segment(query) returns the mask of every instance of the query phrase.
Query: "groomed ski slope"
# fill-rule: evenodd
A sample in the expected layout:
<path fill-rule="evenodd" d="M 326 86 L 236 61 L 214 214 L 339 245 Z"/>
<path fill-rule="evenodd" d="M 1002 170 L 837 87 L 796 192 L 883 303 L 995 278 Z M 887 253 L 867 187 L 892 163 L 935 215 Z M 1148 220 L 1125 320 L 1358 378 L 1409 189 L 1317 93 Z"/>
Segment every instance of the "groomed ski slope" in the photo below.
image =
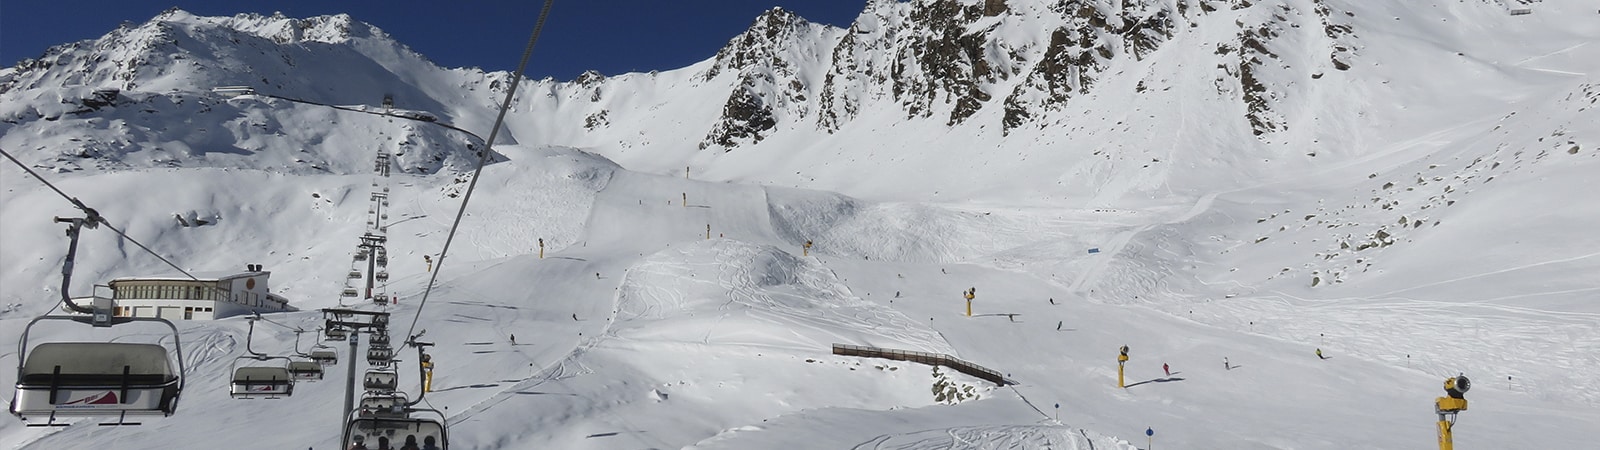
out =
<path fill-rule="evenodd" d="M 1359 307 L 1298 305 L 1266 311 L 1255 328 L 1183 317 L 1172 305 L 1196 305 L 1196 314 L 1235 318 L 1278 299 L 1219 287 L 1161 285 L 1173 251 L 1151 235 L 1189 232 L 1192 218 L 1219 214 L 1249 217 L 1251 191 L 1204 197 L 1191 204 L 1128 204 L 1116 210 L 1022 209 L 969 204 L 873 203 L 823 192 L 722 183 L 630 172 L 596 156 L 567 149 L 506 147 L 507 162 L 486 168 L 483 182 L 509 185 L 476 193 L 464 229 L 416 328 L 433 342 L 437 373 L 428 403 L 449 415 L 453 448 L 1131 448 L 1152 427 L 1156 444 L 1190 448 L 1421 448 L 1434 443 L 1432 400 L 1454 367 L 1505 367 L 1506 361 L 1526 361 L 1513 384 L 1479 372 L 1456 431 L 1457 448 L 1581 448 L 1600 416 L 1571 386 L 1541 383 L 1572 367 L 1595 367 L 1582 356 L 1541 366 L 1520 347 L 1484 347 L 1455 362 L 1421 351 L 1412 365 L 1370 356 L 1389 352 L 1360 336 L 1387 333 L 1390 322 L 1371 323 Z M 181 323 L 189 381 L 178 415 L 136 427 L 23 428 L 17 420 L 0 421 L 0 445 L 22 448 L 336 448 L 344 365 L 322 382 L 298 384 L 292 399 L 232 400 L 225 384 L 234 357 L 244 352 L 245 321 L 236 319 Z M 396 217 L 421 217 L 391 228 L 394 335 L 407 332 L 427 276 L 416 254 L 438 248 L 458 200 L 436 194 L 454 187 L 432 178 L 395 178 Z M 980 398 L 951 406 L 934 402 L 932 369 L 911 363 L 832 356 L 832 342 L 947 353 L 1003 372 L 1020 384 L 1004 388 L 942 369 L 957 385 L 970 385 Z M 362 202 L 351 202 L 325 224 L 308 227 L 246 217 L 217 224 L 219 230 L 298 242 L 336 262 L 358 234 Z M 1594 321 L 1577 314 L 1538 316 L 1479 308 L 1469 319 L 1491 326 L 1506 319 L 1563 328 L 1564 333 L 1518 335 L 1549 347 L 1593 341 Z M 320 276 L 289 282 L 305 310 L 334 306 L 343 264 Z M 257 351 L 289 352 L 294 333 L 263 323 L 254 341 Z M 1452 334 L 1408 333 L 1394 345 L 1446 350 L 1463 343 Z M 1116 348 L 1131 346 L 1127 389 L 1116 389 Z M 320 315 L 309 311 L 268 317 L 291 326 L 314 328 Z M 160 197 L 107 206 L 109 218 L 121 210 L 162 209 Z M 39 337 L 109 338 L 105 331 L 66 328 Z M 1304 334 L 1301 322 L 1330 325 L 1326 344 Z M 106 194 L 87 184 L 65 184 L 89 203 Z M 960 291 L 977 287 L 974 317 L 964 317 Z M 20 330 L 26 315 L 6 314 L 5 330 Z M 1403 320 L 1428 324 L 1431 311 L 1408 311 Z M 364 189 L 369 177 L 343 177 L 348 190 Z M 538 258 L 535 238 L 548 231 L 546 255 Z M 33 192 L 21 204 L 51 202 L 45 192 Z M 132 184 L 156 182 L 160 177 L 124 174 Z M 814 239 L 811 256 L 800 256 L 802 237 Z M 32 244 L 45 252 L 64 243 L 43 240 Z M 408 370 L 402 384 L 414 393 L 416 380 Z M 205 249 L 165 248 L 189 257 Z M 1120 279 L 1141 272 L 1154 282 Z M 511 188 L 511 179 L 537 188 Z M 1312 356 L 1319 345 L 1330 359 Z"/>

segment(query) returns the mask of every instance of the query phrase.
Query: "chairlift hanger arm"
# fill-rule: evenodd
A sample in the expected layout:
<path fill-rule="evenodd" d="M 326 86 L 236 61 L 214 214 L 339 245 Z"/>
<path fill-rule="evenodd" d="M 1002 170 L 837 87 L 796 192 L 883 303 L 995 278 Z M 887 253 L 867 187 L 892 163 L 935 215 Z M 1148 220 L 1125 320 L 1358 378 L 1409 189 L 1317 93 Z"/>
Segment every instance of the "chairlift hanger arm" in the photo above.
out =
<path fill-rule="evenodd" d="M 62 286 L 60 290 L 64 305 L 73 312 L 88 314 L 95 314 L 93 308 L 78 305 L 73 301 L 69 292 L 72 274 L 74 269 L 76 252 L 78 245 L 81 228 L 87 224 L 91 229 L 98 226 L 102 221 L 98 213 L 79 202 L 74 198 L 70 198 L 76 205 L 86 211 L 86 217 L 66 219 L 57 216 L 54 221 L 58 223 L 69 223 L 66 233 L 70 240 L 69 247 L 62 268 Z"/>

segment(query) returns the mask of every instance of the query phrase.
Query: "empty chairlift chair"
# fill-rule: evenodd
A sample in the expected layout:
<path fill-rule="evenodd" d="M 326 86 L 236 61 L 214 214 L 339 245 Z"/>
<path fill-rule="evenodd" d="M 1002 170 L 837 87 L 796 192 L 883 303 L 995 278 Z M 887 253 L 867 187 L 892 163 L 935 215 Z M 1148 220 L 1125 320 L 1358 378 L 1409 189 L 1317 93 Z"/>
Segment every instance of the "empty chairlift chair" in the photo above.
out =
<path fill-rule="evenodd" d="M 288 369 L 291 376 L 296 380 L 311 381 L 315 381 L 323 379 L 324 373 L 322 365 L 313 360 L 307 360 L 303 361 L 293 361 L 289 363 Z"/>
<path fill-rule="evenodd" d="M 341 296 L 343 297 L 350 298 L 359 297 L 359 291 L 353 288 L 347 288 L 342 291 Z"/>
<path fill-rule="evenodd" d="M 309 353 L 309 358 L 320 365 L 325 366 L 330 366 L 338 363 L 337 351 L 329 347 L 319 345 L 313 348 Z"/>
<path fill-rule="evenodd" d="M 349 335 L 347 329 L 336 327 L 331 328 L 327 328 L 324 332 L 325 336 L 325 340 L 332 341 L 345 341 Z"/>
<path fill-rule="evenodd" d="M 358 271 L 351 271 L 347 274 L 347 278 L 352 279 L 358 279 L 362 278 L 362 272 Z"/>
<path fill-rule="evenodd" d="M 27 351 L 26 332 L 21 345 L 27 352 L 19 371 L 15 397 L 11 404 L 11 412 L 25 421 L 46 417 L 48 422 L 29 426 L 57 425 L 55 419 L 65 417 L 119 415 L 119 422 L 106 425 L 138 425 L 120 420 L 129 415 L 171 415 L 176 411 L 178 397 L 182 387 L 181 371 L 173 372 L 167 348 L 152 344 L 79 342 L 41 344 Z"/>
<path fill-rule="evenodd" d="M 261 357 L 243 356 L 236 360 L 230 391 L 231 396 L 238 399 L 265 398 L 272 399 L 291 396 L 293 392 L 293 379 L 286 363 L 277 363 L 278 360 L 287 360 L 280 357 Z M 252 361 L 257 364 L 267 365 L 240 365 L 240 361 Z"/>

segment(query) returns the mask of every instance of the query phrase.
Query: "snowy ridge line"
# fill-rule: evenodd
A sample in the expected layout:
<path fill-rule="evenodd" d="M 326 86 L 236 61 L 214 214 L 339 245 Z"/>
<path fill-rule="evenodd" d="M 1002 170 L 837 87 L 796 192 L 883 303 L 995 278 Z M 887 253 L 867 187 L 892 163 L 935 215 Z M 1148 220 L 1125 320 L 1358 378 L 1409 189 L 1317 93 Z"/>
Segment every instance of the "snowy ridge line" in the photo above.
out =
<path fill-rule="evenodd" d="M 944 366 L 995 383 L 1000 387 L 1015 384 L 1014 380 L 1006 379 L 1001 373 L 984 367 L 949 355 L 932 353 L 842 344 L 834 343 L 831 348 L 834 355 L 869 357 L 912 362 L 936 366 Z"/>
<path fill-rule="evenodd" d="M 304 104 L 327 107 L 339 110 L 368 114 L 387 117 L 398 118 L 433 124 L 449 129 L 461 132 L 471 136 L 481 142 L 488 142 L 482 137 L 469 131 L 448 123 L 439 121 L 435 118 L 430 118 L 423 116 L 411 115 L 388 111 L 380 112 L 344 106 L 322 103 L 278 95 L 261 93 L 254 93 L 256 95 Z"/>

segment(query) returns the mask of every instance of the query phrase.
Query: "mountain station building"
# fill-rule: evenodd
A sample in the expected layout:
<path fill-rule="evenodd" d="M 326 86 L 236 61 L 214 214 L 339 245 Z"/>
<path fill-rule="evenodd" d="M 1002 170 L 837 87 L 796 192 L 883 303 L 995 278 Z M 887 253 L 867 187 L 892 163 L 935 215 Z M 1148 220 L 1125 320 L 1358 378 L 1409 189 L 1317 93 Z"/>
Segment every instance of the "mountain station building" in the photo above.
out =
<path fill-rule="evenodd" d="M 270 293 L 268 288 L 270 272 L 262 270 L 261 265 L 251 264 L 242 272 L 195 273 L 194 279 L 182 274 L 144 277 L 121 277 L 109 281 L 115 303 L 114 315 L 120 317 L 156 317 L 172 320 L 209 320 L 244 314 L 295 311 L 283 297 Z"/>

